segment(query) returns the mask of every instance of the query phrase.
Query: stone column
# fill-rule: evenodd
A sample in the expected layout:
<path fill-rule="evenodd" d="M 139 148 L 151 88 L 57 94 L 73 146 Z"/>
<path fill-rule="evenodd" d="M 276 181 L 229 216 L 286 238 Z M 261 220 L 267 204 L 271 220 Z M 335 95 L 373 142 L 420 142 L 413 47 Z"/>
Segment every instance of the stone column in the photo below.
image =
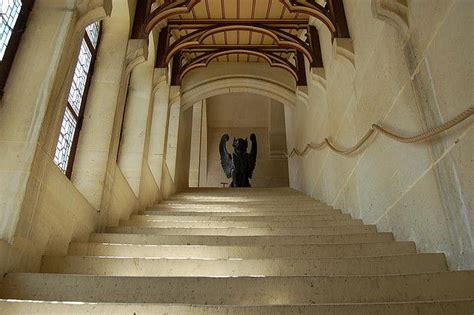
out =
<path fill-rule="evenodd" d="M 145 148 L 145 138 L 150 102 L 153 77 L 153 62 L 151 57 L 148 62 L 139 65 L 132 71 L 125 110 L 125 117 L 122 129 L 122 141 L 120 145 L 120 152 L 118 164 L 134 193 L 138 198 L 139 192 L 143 156 Z"/>
<path fill-rule="evenodd" d="M 169 115 L 169 100 L 170 88 L 168 80 L 168 72 L 166 68 L 157 68 L 154 70 L 153 87 L 153 109 L 150 136 L 150 141 L 148 157 L 148 163 L 156 183 L 161 191 L 162 185 L 163 157 L 164 157 Z"/>
<path fill-rule="evenodd" d="M 176 191 L 179 192 L 186 190 L 189 186 L 190 163 L 191 143 L 192 121 L 193 117 L 193 112 L 192 108 L 182 108 L 182 111 L 180 115 L 177 142 L 177 144 L 175 174 Z"/>
<path fill-rule="evenodd" d="M 181 99 L 178 86 L 173 86 L 170 91 L 171 97 L 170 96 L 171 102 L 167 136 L 166 157 L 165 161 L 169 171 L 170 175 L 173 181 L 175 181 L 175 168 L 176 164 L 177 144 L 178 140 L 179 124 L 181 108 Z"/>
<path fill-rule="evenodd" d="M 199 187 L 200 171 L 201 146 L 202 122 L 202 118 L 203 100 L 193 105 L 191 140 L 190 162 L 189 177 L 189 187 Z"/>
<path fill-rule="evenodd" d="M 200 148 L 201 146 L 200 155 L 201 153 L 200 162 L 199 187 L 207 187 L 207 170 L 208 150 L 207 143 L 208 137 L 207 128 L 207 105 L 206 100 L 203 100 L 202 109 L 201 135 L 201 141 Z"/>
<path fill-rule="evenodd" d="M 112 160 L 115 164 L 116 152 L 111 152 L 111 144 L 114 137 L 114 129 L 121 126 L 114 126 L 115 118 L 123 111 L 124 101 L 124 93 L 127 89 L 130 73 L 126 68 L 131 61 L 125 59 L 131 54 L 127 49 L 130 29 L 129 28 L 130 23 L 127 3 L 116 5 L 112 16 L 103 22 L 103 34 L 101 38 L 97 59 L 85 110 L 83 125 L 80 136 L 74 166 L 72 180 L 77 188 L 96 209 L 102 210 L 105 177 L 113 175 L 107 173 L 116 169 L 107 166 L 112 154 Z"/>

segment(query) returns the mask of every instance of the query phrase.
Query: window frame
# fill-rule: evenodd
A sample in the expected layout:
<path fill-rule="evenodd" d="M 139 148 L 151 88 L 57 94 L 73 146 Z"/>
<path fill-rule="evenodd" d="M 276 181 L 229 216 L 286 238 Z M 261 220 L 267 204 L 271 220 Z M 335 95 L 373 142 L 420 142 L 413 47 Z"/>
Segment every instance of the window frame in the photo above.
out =
<path fill-rule="evenodd" d="M 0 98 L 2 97 L 5 89 L 9 74 L 11 70 L 17 51 L 21 41 L 22 36 L 25 31 L 29 15 L 33 8 L 34 2 L 36 0 L 21 0 L 22 6 L 16 22 L 12 30 L 12 33 L 6 48 L 3 58 L 0 62 Z"/>
<path fill-rule="evenodd" d="M 103 29 L 102 21 L 99 21 L 100 27 L 96 47 L 94 47 L 85 28 L 84 31 L 84 35 L 81 40 L 81 46 L 83 39 L 91 53 L 91 61 L 87 75 L 86 81 L 82 98 L 80 105 L 79 114 L 76 113 L 73 107 L 69 102 L 69 92 L 67 93 L 66 105 L 63 116 L 63 122 L 66 110 L 69 110 L 76 122 L 76 126 L 73 135 L 69 154 L 65 171 L 64 171 L 57 165 L 60 170 L 65 174 L 67 178 L 71 179 L 75 157 L 76 157 L 78 143 L 80 132 L 82 128 L 83 119 L 89 91 L 93 75 L 95 69 L 95 65 L 101 40 Z M 74 69 L 76 68 L 78 61 L 79 63 L 80 49 L 75 62 Z M 73 82 L 69 83 L 69 90 L 71 89 Z M 57 151 L 57 144 L 59 141 L 59 134 L 55 149 Z"/>

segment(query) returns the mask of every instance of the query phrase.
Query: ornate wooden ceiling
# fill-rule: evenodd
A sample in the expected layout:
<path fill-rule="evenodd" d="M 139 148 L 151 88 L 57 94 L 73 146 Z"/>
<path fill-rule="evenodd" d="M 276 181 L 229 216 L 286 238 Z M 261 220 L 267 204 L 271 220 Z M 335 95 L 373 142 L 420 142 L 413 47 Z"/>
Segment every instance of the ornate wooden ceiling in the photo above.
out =
<path fill-rule="evenodd" d="M 309 18 L 313 17 L 320 20 L 330 30 L 334 37 L 349 37 L 342 0 L 305 0 L 187 0 L 163 1 L 145 0 L 139 2 L 135 18 L 134 38 L 145 37 L 156 27 L 161 29 L 158 42 L 156 67 L 166 67 L 171 61 L 173 65 L 173 84 L 178 84 L 187 73 L 194 69 L 207 66 L 211 62 L 266 62 L 275 67 L 283 68 L 295 77 L 298 85 L 306 85 L 304 57 L 308 59 L 312 67 L 322 67 L 322 62 L 318 36 L 316 28 L 309 25 Z"/>

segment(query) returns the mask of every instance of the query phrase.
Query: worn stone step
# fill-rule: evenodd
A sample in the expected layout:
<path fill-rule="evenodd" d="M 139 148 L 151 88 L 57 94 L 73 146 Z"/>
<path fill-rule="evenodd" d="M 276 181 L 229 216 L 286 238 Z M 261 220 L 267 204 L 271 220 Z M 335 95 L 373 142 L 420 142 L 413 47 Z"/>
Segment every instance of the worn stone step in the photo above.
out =
<path fill-rule="evenodd" d="M 188 195 L 184 196 L 174 195 L 160 202 L 167 203 L 178 202 L 187 203 L 219 203 L 217 202 L 226 203 L 236 203 L 243 204 L 251 202 L 256 203 L 268 203 L 289 202 L 294 201 L 304 203 L 302 202 L 322 203 L 321 201 L 311 198 L 307 196 L 303 196 L 296 194 L 285 194 L 277 195 L 279 194 L 269 195 L 243 194 L 231 194 L 227 195 Z"/>
<path fill-rule="evenodd" d="M 150 245 L 207 245 L 211 246 L 218 245 L 287 245 L 331 244 L 336 243 L 340 244 L 387 242 L 393 242 L 393 233 L 378 233 L 366 233 L 339 235 L 284 235 L 262 236 L 240 236 L 196 235 L 170 235 L 148 234 L 100 233 L 91 233 L 89 241 L 95 243 L 133 244 Z"/>
<path fill-rule="evenodd" d="M 305 245 L 272 245 L 222 246 L 188 245 L 141 245 L 119 244 L 81 243 L 71 243 L 68 251 L 68 255 L 75 256 L 105 256 L 138 257 L 172 258 L 172 257 L 189 258 L 264 258 L 305 257 L 345 257 L 368 256 L 398 255 L 403 254 L 415 254 L 416 250 L 414 242 L 382 242 L 377 243 L 335 244 Z"/>
<path fill-rule="evenodd" d="M 350 219 L 345 219 L 343 220 L 325 220 L 303 221 L 272 221 L 268 222 L 260 221 L 255 222 L 249 221 L 244 222 L 240 221 L 228 221 L 224 222 L 212 221 L 173 221 L 151 220 L 120 220 L 119 226 L 138 226 L 149 227 L 172 228 L 255 228 L 283 228 L 287 227 L 292 228 L 306 228 L 310 227 L 333 226 L 361 225 L 363 224 L 362 220 Z"/>
<path fill-rule="evenodd" d="M 433 301 L 395 303 L 323 304 L 277 305 L 244 306 L 232 305 L 219 306 L 211 305 L 189 305 L 145 303 L 78 303 L 10 300 L 0 300 L 0 309 L 6 314 L 115 314 L 182 314 L 205 315 L 284 315 L 291 314 L 312 315 L 316 314 L 321 315 L 381 315 L 422 315 L 445 314 L 471 314 L 474 307 L 474 299 L 465 300 Z"/>
<path fill-rule="evenodd" d="M 340 210 L 328 209 L 322 210 L 309 210 L 287 211 L 283 210 L 271 211 L 240 211 L 236 212 L 224 211 L 190 211 L 180 210 L 176 211 L 160 210 L 148 210 L 140 214 L 151 215 L 183 216 L 242 216 L 246 217 L 255 216 L 295 216 L 322 215 L 332 215 L 341 214 Z"/>
<path fill-rule="evenodd" d="M 474 299 L 474 272 L 442 272 L 425 274 L 368 276 L 267 277 L 120 277 L 58 274 L 22 273 L 7 274 L 4 278 L 0 290 L 0 298 L 6 299 L 10 298 L 28 300 L 98 302 L 131 303 L 173 303 L 196 304 L 231 305 L 294 304 L 398 302 L 461 299 Z"/>
<path fill-rule="evenodd" d="M 236 205 L 214 204 L 210 205 L 188 204 L 160 204 L 146 209 L 149 211 L 182 211 L 205 212 L 250 212 L 281 211 L 283 210 L 291 213 L 294 211 L 306 211 L 311 210 L 315 211 L 322 210 L 332 210 L 332 208 L 326 205 L 318 205 L 296 204 L 287 203 L 289 204 L 278 203 L 274 205 L 256 205 L 252 204 L 246 205 Z"/>
<path fill-rule="evenodd" d="M 269 200 L 265 199 L 259 200 L 235 201 L 234 199 L 226 201 L 214 200 L 216 201 L 208 200 L 193 201 L 183 200 L 164 200 L 154 206 L 158 207 L 163 206 L 189 206 L 204 207 L 208 206 L 243 207 L 273 207 L 281 205 L 290 206 L 305 206 L 324 207 L 328 207 L 328 205 L 324 203 L 310 199 L 302 200 L 300 198 L 284 199 L 280 198 L 275 200 Z"/>
<path fill-rule="evenodd" d="M 203 188 L 189 188 L 185 190 L 175 194 L 174 197 L 187 196 L 223 196 L 227 195 L 236 196 L 242 195 L 247 197 L 251 191 L 252 196 L 257 196 L 261 195 L 268 196 L 277 195 L 281 196 L 286 195 L 297 195 L 306 196 L 302 193 L 289 187 L 263 188 L 232 188 L 228 187 L 224 188 L 220 187 L 213 187 Z"/>
<path fill-rule="evenodd" d="M 293 201 L 300 202 L 305 202 L 322 203 L 322 202 L 302 194 L 270 193 L 272 194 L 260 194 L 256 193 L 252 190 L 242 193 L 236 192 L 232 192 L 228 194 L 207 194 L 203 193 L 193 194 L 178 194 L 171 196 L 166 199 L 161 201 L 165 203 L 170 202 L 190 202 L 194 203 L 215 202 L 213 203 L 221 202 L 244 203 L 252 202 L 257 203 L 268 203 L 289 202 Z"/>
<path fill-rule="evenodd" d="M 132 226 L 125 226 L 111 227 L 107 228 L 107 232 L 114 233 L 123 233 L 146 234 L 153 233 L 163 235 L 224 235 L 228 236 L 273 235 L 337 235 L 346 234 L 369 233 L 375 233 L 377 228 L 373 225 L 346 225 L 342 226 L 329 226 L 309 228 L 162 228 L 154 227 Z"/>
<path fill-rule="evenodd" d="M 84 256 L 44 256 L 42 261 L 41 272 L 51 273 L 82 274 L 120 276 L 152 276 L 163 277 L 174 276 L 205 277 L 279 276 L 309 276 L 332 275 L 378 275 L 423 273 L 447 271 L 445 259 L 443 254 L 410 254 L 404 255 L 369 257 L 321 258 L 290 258 L 248 259 L 237 258 L 229 259 L 195 259 L 139 258 Z"/>
<path fill-rule="evenodd" d="M 145 221 L 150 220 L 173 221 L 212 221 L 225 222 L 229 221 L 236 222 L 253 222 L 292 221 L 309 221 L 332 220 L 346 220 L 352 217 L 348 214 L 344 214 L 334 213 L 336 214 L 310 215 L 282 215 L 250 216 L 236 216 L 232 215 L 212 216 L 203 216 L 202 214 L 186 215 L 146 215 L 142 214 L 138 215 L 131 215 L 129 220 L 141 220 Z"/>

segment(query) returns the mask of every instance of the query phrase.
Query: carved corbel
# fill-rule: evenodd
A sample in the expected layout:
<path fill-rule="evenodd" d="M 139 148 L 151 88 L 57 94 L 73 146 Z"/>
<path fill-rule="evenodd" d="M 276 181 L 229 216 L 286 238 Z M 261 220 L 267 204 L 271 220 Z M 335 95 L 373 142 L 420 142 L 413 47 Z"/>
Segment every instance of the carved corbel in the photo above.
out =
<path fill-rule="evenodd" d="M 324 90 L 326 90 L 326 76 L 324 67 L 314 67 L 310 69 L 311 78 L 312 82 L 320 87 Z"/>
<path fill-rule="evenodd" d="M 112 0 L 79 0 L 76 6 L 76 8 L 79 14 L 79 18 L 76 24 L 75 28 L 77 32 L 82 33 L 87 26 L 93 23 L 106 17 L 111 15 L 112 9 Z"/>
<path fill-rule="evenodd" d="M 333 43 L 332 47 L 333 51 L 333 56 L 335 60 L 346 61 L 350 63 L 355 70 L 355 58 L 354 51 L 353 42 L 351 38 L 341 38 L 337 37 L 333 39 Z M 323 32 L 322 25 L 320 21 L 314 18 L 310 18 L 309 25 L 313 26 L 317 28 L 319 32 Z M 331 36 L 333 35 L 326 32 L 322 36 Z M 322 71 L 317 71 L 320 73 Z"/>
<path fill-rule="evenodd" d="M 355 58 L 354 51 L 353 42 L 351 38 L 334 38 L 333 45 L 333 54 L 335 59 L 338 60 L 344 60 L 349 62 L 355 70 Z"/>
<path fill-rule="evenodd" d="M 173 85 L 170 87 L 169 102 L 170 106 L 176 104 L 178 104 L 181 108 L 181 86 L 177 85 Z"/>
<path fill-rule="evenodd" d="M 163 83 L 167 83 L 169 81 L 168 78 L 168 68 L 156 68 L 154 69 L 153 80 L 153 95 Z"/>
<path fill-rule="evenodd" d="M 125 68 L 127 73 L 131 73 L 134 68 L 140 64 L 145 62 L 148 58 L 148 44 L 147 40 L 143 39 L 129 39 L 127 47 L 127 51 L 125 60 L 126 68 Z"/>
<path fill-rule="evenodd" d="M 302 103 L 307 108 L 308 108 L 309 102 L 308 87 L 306 86 L 297 86 L 296 91 L 296 93 L 297 101 Z"/>
<path fill-rule="evenodd" d="M 408 8 L 406 0 L 372 0 L 371 6 L 372 8 L 372 13 L 374 17 L 381 20 L 386 22 L 396 28 L 399 32 L 401 36 L 404 40 L 408 39 L 409 35 L 408 14 Z"/>

